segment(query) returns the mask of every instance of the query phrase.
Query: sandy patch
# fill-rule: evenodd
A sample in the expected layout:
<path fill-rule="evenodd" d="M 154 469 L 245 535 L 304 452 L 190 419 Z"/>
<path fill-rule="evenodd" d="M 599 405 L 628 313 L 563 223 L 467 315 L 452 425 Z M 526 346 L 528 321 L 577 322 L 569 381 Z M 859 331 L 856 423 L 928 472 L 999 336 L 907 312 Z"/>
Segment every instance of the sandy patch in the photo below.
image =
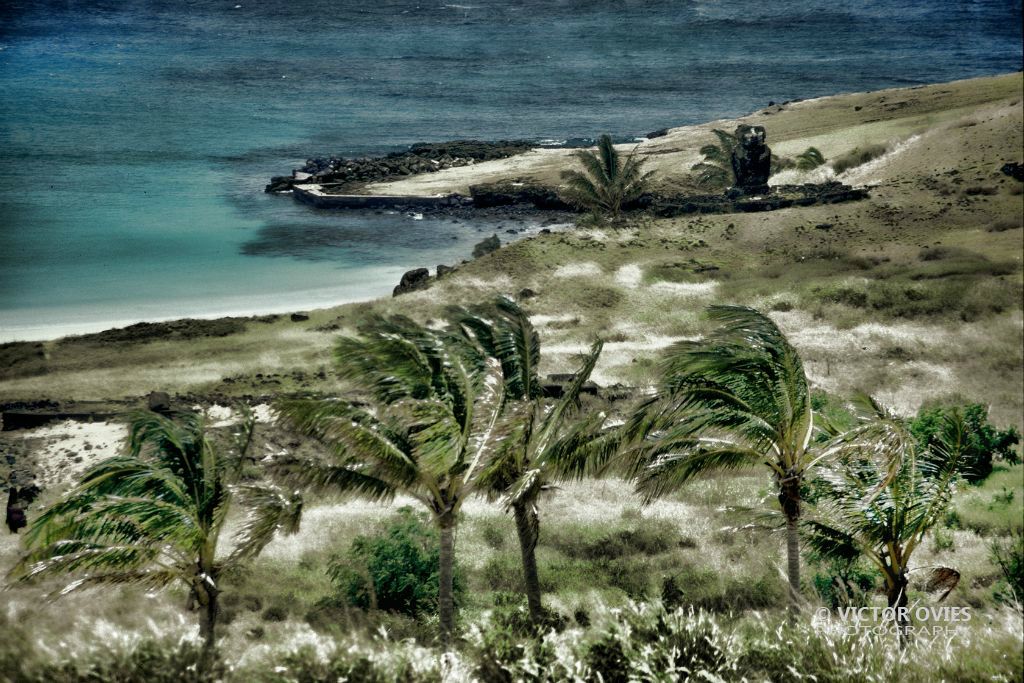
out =
<path fill-rule="evenodd" d="M 668 347 L 681 338 L 661 335 L 652 335 L 642 340 L 632 341 L 610 342 L 605 343 L 599 361 L 590 378 L 599 385 L 607 386 L 620 381 L 615 369 L 632 362 L 637 356 L 646 356 Z M 544 347 L 546 354 L 575 356 L 589 351 L 589 345 L 581 343 L 563 343 Z"/>
<path fill-rule="evenodd" d="M 561 278 L 596 276 L 602 275 L 602 271 L 599 265 L 593 262 L 583 262 L 579 263 L 568 264 L 561 266 L 554 271 L 553 276 Z"/>
<path fill-rule="evenodd" d="M 628 264 L 619 268 L 615 274 L 615 279 L 616 283 L 626 287 L 633 288 L 640 286 L 643 275 L 641 268 L 636 264 Z"/>
<path fill-rule="evenodd" d="M 37 464 L 35 473 L 40 485 L 46 488 L 75 481 L 88 469 L 101 461 L 123 453 L 128 433 L 126 425 L 120 423 L 106 422 L 83 423 L 70 420 L 26 431 L 21 435 L 32 449 Z"/>
<path fill-rule="evenodd" d="M 656 293 L 689 298 L 700 298 L 712 296 L 716 291 L 718 287 L 718 282 L 710 281 L 691 283 L 659 281 L 651 285 L 650 289 Z"/>

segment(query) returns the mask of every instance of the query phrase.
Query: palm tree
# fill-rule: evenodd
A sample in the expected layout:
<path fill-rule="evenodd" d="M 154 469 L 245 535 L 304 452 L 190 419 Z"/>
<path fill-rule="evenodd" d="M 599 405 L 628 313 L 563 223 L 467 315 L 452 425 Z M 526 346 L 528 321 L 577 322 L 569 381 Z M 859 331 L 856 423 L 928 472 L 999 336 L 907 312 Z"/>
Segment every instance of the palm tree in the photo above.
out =
<path fill-rule="evenodd" d="M 738 142 L 736 136 L 719 129 L 713 129 L 713 133 L 718 138 L 718 143 L 705 145 L 700 150 L 700 154 L 704 156 L 704 160 L 693 166 L 692 170 L 698 171 L 697 181 L 698 185 L 712 187 L 731 187 L 735 182 L 735 177 L 732 165 L 732 153 Z"/>
<path fill-rule="evenodd" d="M 720 325 L 701 341 L 680 341 L 670 348 L 663 365 L 664 375 L 661 390 L 640 407 L 622 428 L 622 456 L 627 472 L 637 477 L 638 491 L 649 501 L 675 490 L 693 478 L 719 470 L 763 464 L 772 471 L 786 525 L 786 543 L 791 615 L 797 613 L 800 587 L 800 566 L 798 523 L 801 513 L 801 486 L 808 469 L 816 462 L 810 445 L 815 427 L 806 377 L 800 357 L 772 320 L 755 310 L 738 306 L 711 306 L 708 315 Z"/>
<path fill-rule="evenodd" d="M 71 574 L 78 577 L 58 594 L 96 584 L 134 584 L 157 589 L 179 582 L 189 589 L 188 609 L 201 609 L 200 631 L 207 654 L 213 654 L 221 589 L 219 578 L 226 568 L 258 554 L 278 530 L 290 533 L 297 530 L 301 500 L 298 494 L 286 495 L 274 486 L 235 483 L 245 452 L 222 454 L 207 437 L 202 418 L 191 413 L 172 419 L 153 412 L 138 412 L 130 418 L 128 454 L 108 459 L 89 469 L 78 486 L 37 518 L 26 535 L 27 551 L 10 575 L 25 580 L 57 574 Z M 238 500 L 246 513 L 230 554 L 218 554 L 225 522 Z M 251 422 L 243 426 L 241 445 L 251 443 Z"/>
<path fill-rule="evenodd" d="M 532 621 L 539 626 L 544 619 L 535 551 L 539 536 L 538 499 L 554 480 L 582 474 L 587 459 L 583 447 L 591 442 L 604 420 L 604 414 L 578 415 L 577 407 L 581 391 L 594 369 L 602 348 L 600 340 L 594 344 L 561 396 L 553 403 L 545 401 L 538 371 L 541 357 L 540 339 L 527 314 L 510 299 L 501 297 L 491 306 L 462 312 L 456 320 L 473 335 L 490 356 L 500 361 L 507 395 L 507 403 L 493 457 L 481 474 L 479 484 L 491 497 L 501 497 L 514 517 L 520 547 L 527 601 Z"/>
<path fill-rule="evenodd" d="M 298 431 L 317 439 L 329 450 L 324 459 L 295 459 L 279 462 L 274 469 L 317 490 L 354 493 L 376 500 L 386 500 L 404 492 L 426 507 L 439 531 L 440 543 L 438 608 L 442 642 L 450 647 L 454 630 L 453 566 L 458 515 L 465 500 L 475 492 L 495 437 L 504 401 L 504 386 L 498 361 L 487 357 L 461 335 L 424 328 L 405 318 L 395 317 L 373 321 L 365 329 L 365 338 L 344 337 L 337 343 L 335 355 L 340 376 L 367 392 L 370 402 L 336 399 L 292 399 L 278 402 L 277 413 Z"/>
<path fill-rule="evenodd" d="M 598 152 L 586 151 L 577 152 L 575 156 L 583 165 L 583 171 L 569 170 L 563 171 L 562 177 L 567 186 L 563 194 L 570 203 L 595 212 L 603 212 L 617 219 L 623 206 L 639 198 L 646 190 L 652 172 L 642 173 L 643 160 L 637 158 L 635 149 L 622 162 L 609 134 L 604 134 L 598 139 Z"/>
<path fill-rule="evenodd" d="M 904 422 L 871 401 L 866 404 L 871 410 L 863 424 L 833 440 L 828 450 L 835 464 L 824 468 L 820 477 L 822 499 L 818 507 L 819 516 L 807 523 L 809 545 L 825 556 L 848 559 L 864 556 L 878 568 L 884 579 L 889 607 L 895 607 L 900 636 L 905 636 L 908 622 L 908 576 L 912 555 L 928 532 L 944 515 L 954 493 L 967 452 L 968 434 L 962 415 L 956 410 L 944 416 L 938 438 L 923 451 L 918 452 L 915 440 Z M 933 569 L 931 583 L 950 592 L 959 578 L 959 572 L 946 568 Z"/>
<path fill-rule="evenodd" d="M 822 153 L 816 148 L 812 146 L 796 157 L 796 168 L 800 170 L 812 170 L 824 164 L 826 160 Z"/>

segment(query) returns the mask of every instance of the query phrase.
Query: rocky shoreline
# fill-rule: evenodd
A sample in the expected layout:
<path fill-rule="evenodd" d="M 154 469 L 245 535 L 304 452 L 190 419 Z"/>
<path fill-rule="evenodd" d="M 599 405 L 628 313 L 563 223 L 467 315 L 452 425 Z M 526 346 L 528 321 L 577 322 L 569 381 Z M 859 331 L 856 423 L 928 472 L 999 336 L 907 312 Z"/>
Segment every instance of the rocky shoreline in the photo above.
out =
<path fill-rule="evenodd" d="M 536 147 L 533 143 L 523 140 L 508 140 L 489 142 L 463 140 L 439 143 L 417 143 L 404 152 L 394 152 L 383 156 L 349 159 L 339 156 L 309 158 L 303 167 L 293 170 L 291 175 L 272 177 L 264 192 L 287 192 L 297 184 L 317 184 L 326 189 L 341 194 L 355 191 L 369 183 L 392 180 L 416 174 L 436 172 L 445 169 L 471 165 L 479 162 L 510 157 Z"/>

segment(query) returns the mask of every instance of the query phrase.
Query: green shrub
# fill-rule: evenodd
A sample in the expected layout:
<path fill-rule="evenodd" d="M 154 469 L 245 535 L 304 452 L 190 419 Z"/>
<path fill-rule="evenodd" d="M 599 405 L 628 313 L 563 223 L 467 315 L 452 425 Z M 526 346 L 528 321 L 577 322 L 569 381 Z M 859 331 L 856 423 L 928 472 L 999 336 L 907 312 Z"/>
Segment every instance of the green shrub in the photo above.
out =
<path fill-rule="evenodd" d="M 936 440 L 943 421 L 943 416 L 953 410 L 959 410 L 963 415 L 966 428 L 967 445 L 966 464 L 962 471 L 963 477 L 972 483 L 979 483 L 991 474 L 993 458 L 996 457 L 1014 464 L 1020 460 L 1014 448 L 1021 437 L 1014 426 L 1000 431 L 989 422 L 987 407 L 980 404 L 968 404 L 961 406 L 923 406 L 910 425 L 910 430 L 921 448 L 929 447 Z"/>
<path fill-rule="evenodd" d="M 499 520 L 492 518 L 486 518 L 480 522 L 481 535 L 485 543 L 492 549 L 499 550 L 504 547 L 507 535 L 506 529 L 500 524 Z"/>
<path fill-rule="evenodd" d="M 810 552 L 807 559 L 818 568 L 811 579 L 816 592 L 823 602 L 832 609 L 844 607 L 858 607 L 866 605 L 879 577 L 878 571 L 860 558 L 849 559 L 825 558 Z"/>
<path fill-rule="evenodd" d="M 989 547 L 991 560 L 1000 570 L 1002 576 L 995 590 L 997 600 L 1013 605 L 1018 605 L 1024 602 L 1024 531 L 1010 529 L 1006 537 L 993 539 Z"/>
<path fill-rule="evenodd" d="M 227 670 L 223 662 L 217 656 L 205 671 L 200 665 L 203 657 L 202 646 L 197 643 L 146 640 L 129 650 L 102 650 L 64 662 L 29 663 L 28 652 L 20 653 L 24 659 L 17 668 L 0 668 L 0 680 L 22 683 L 118 683 L 211 683 L 223 680 Z"/>
<path fill-rule="evenodd" d="M 824 164 L 826 160 L 822 153 L 816 147 L 810 146 L 796 158 L 796 167 L 800 170 L 812 170 Z"/>
<path fill-rule="evenodd" d="M 864 164 L 883 155 L 888 151 L 888 147 L 883 144 L 871 144 L 863 147 L 859 147 L 834 159 L 832 163 L 833 169 L 836 174 L 841 174 L 848 170 Z"/>
<path fill-rule="evenodd" d="M 397 518 L 382 532 L 372 536 L 358 536 L 353 540 L 348 556 L 335 555 L 329 562 L 328 573 L 337 590 L 353 605 L 365 609 L 380 609 L 416 617 L 436 610 L 439 581 L 439 543 L 437 531 L 411 508 L 405 507 L 398 510 Z M 455 594 L 457 603 L 464 590 L 460 572 L 455 568 Z"/>

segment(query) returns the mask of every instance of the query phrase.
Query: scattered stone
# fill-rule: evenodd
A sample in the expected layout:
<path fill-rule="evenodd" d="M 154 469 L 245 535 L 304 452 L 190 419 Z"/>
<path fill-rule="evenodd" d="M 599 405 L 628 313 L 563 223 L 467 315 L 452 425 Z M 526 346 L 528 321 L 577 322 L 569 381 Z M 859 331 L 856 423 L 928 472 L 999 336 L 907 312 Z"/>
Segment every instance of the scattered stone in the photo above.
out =
<path fill-rule="evenodd" d="M 1002 173 L 1018 181 L 1024 182 L 1024 164 L 1016 162 L 1004 164 L 1001 168 Z"/>
<path fill-rule="evenodd" d="M 149 410 L 156 412 L 165 414 L 171 412 L 171 400 L 168 393 L 160 391 L 152 391 L 147 398 L 147 406 Z"/>

